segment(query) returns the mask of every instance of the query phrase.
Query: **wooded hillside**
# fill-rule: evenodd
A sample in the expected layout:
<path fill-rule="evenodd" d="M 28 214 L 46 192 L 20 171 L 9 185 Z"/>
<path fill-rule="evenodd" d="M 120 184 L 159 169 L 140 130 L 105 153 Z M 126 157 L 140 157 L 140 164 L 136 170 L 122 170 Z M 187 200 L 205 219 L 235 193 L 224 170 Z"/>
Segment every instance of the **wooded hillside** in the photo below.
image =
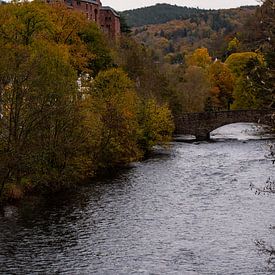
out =
<path fill-rule="evenodd" d="M 237 9 L 219 10 L 208 10 L 195 8 L 183 7 L 175 5 L 163 4 L 156 4 L 158 5 L 148 7 L 125 11 L 120 14 L 124 17 L 127 23 L 131 27 L 136 27 L 153 24 L 158 24 L 165 23 L 172 20 L 186 20 L 190 19 L 194 22 L 200 22 L 202 19 L 207 22 L 212 17 L 213 29 L 217 29 L 222 26 L 224 27 L 229 23 L 228 19 L 233 16 L 235 18 L 235 14 L 242 10 L 251 11 L 255 11 L 256 6 L 249 6 L 241 7 Z"/>
<path fill-rule="evenodd" d="M 243 7 L 234 9 L 216 10 L 202 10 L 190 8 L 173 6 L 164 4 L 159 4 L 152 7 L 122 13 L 129 25 L 138 25 L 148 22 L 167 22 L 165 23 L 157 23 L 150 25 L 145 25 L 132 28 L 135 39 L 147 47 L 152 49 L 155 61 L 163 63 L 179 64 L 183 63 L 184 55 L 189 53 L 200 47 L 204 47 L 208 48 L 210 55 L 222 59 L 226 59 L 228 43 L 236 36 L 239 40 L 243 34 L 243 26 L 245 25 L 247 18 L 251 17 L 256 11 L 256 7 Z M 165 21 L 173 18 L 174 19 L 168 22 Z M 136 21 L 136 16 L 139 21 Z"/>

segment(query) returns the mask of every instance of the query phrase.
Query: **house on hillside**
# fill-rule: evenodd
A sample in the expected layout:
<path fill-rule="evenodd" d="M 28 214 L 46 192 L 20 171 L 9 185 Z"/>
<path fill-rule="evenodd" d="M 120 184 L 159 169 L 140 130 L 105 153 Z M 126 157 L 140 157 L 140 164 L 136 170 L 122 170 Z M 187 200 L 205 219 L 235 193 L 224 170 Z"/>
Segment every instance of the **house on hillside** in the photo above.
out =
<path fill-rule="evenodd" d="M 85 14 L 86 14 L 87 19 L 96 22 L 97 25 L 106 33 L 112 37 L 116 37 L 120 35 L 120 17 L 118 13 L 113 9 L 111 7 L 103 6 L 100 0 L 64 0 L 65 4 L 69 7 L 80 11 Z M 46 0 L 49 1 L 50 3 L 50 0 Z"/>

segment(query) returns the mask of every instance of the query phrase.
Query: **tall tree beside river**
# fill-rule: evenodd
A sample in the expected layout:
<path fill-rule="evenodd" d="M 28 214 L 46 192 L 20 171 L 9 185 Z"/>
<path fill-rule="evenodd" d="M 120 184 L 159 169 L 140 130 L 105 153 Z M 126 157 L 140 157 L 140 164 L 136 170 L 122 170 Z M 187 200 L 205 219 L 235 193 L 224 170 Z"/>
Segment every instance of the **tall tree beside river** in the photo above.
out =
<path fill-rule="evenodd" d="M 36 189 L 53 191 L 77 182 L 85 177 L 94 175 L 99 168 L 119 165 L 141 158 L 147 148 L 143 148 L 138 144 L 142 137 L 143 121 L 138 118 L 139 100 L 134 88 L 126 73 L 119 69 L 113 69 L 102 72 L 113 65 L 112 54 L 105 37 L 95 24 L 90 22 L 80 13 L 69 10 L 65 5 L 58 3 L 50 5 L 35 1 L 30 3 L 16 3 L 0 6 L 0 147 L 0 199 L 19 199 L 26 191 Z M 162 136 L 171 135 L 173 128 L 172 121 L 154 140 L 153 144 L 163 141 Z M 77 85 L 77 79 L 86 74 L 91 85 L 83 88 Z M 158 117 L 159 124 L 167 118 L 171 122 L 171 113 L 165 105 L 156 108 L 165 108 L 167 117 Z M 90 95 L 85 94 L 85 88 L 91 89 Z M 96 76 L 94 80 L 91 76 Z"/>

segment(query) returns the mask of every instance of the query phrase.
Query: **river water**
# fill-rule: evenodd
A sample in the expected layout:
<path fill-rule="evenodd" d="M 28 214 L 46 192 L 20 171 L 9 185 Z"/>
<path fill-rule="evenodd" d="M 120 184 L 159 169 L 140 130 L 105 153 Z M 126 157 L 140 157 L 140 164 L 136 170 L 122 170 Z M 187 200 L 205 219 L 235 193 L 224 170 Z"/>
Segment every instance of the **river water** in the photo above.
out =
<path fill-rule="evenodd" d="M 266 157 L 268 140 L 258 140 L 254 135 L 253 128 L 239 124 L 214 133 L 215 141 L 209 142 L 191 143 L 173 142 L 169 150 L 162 150 L 146 161 L 133 164 L 128 168 L 112 176 L 80 187 L 74 192 L 61 194 L 50 198 L 32 198 L 19 207 L 7 207 L 0 219 L 0 274 L 244 274 L 274 274 L 274 267 L 268 262 L 269 256 L 261 252 L 255 244 L 255 240 L 262 240 L 274 245 L 275 230 L 269 226 L 275 224 L 275 197 L 255 194 L 249 187 L 250 183 L 262 186 L 269 176 L 275 176 L 272 164 Z M 226 134 L 237 139 L 224 139 Z"/>

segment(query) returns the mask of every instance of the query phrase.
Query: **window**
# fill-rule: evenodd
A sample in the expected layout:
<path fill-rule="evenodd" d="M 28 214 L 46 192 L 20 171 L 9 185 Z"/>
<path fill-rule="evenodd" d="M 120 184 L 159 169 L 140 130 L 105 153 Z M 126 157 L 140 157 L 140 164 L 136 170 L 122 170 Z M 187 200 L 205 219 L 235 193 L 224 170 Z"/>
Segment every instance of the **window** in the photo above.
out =
<path fill-rule="evenodd" d="M 95 19 L 96 23 L 98 20 L 98 10 L 96 9 L 94 11 Z"/>

